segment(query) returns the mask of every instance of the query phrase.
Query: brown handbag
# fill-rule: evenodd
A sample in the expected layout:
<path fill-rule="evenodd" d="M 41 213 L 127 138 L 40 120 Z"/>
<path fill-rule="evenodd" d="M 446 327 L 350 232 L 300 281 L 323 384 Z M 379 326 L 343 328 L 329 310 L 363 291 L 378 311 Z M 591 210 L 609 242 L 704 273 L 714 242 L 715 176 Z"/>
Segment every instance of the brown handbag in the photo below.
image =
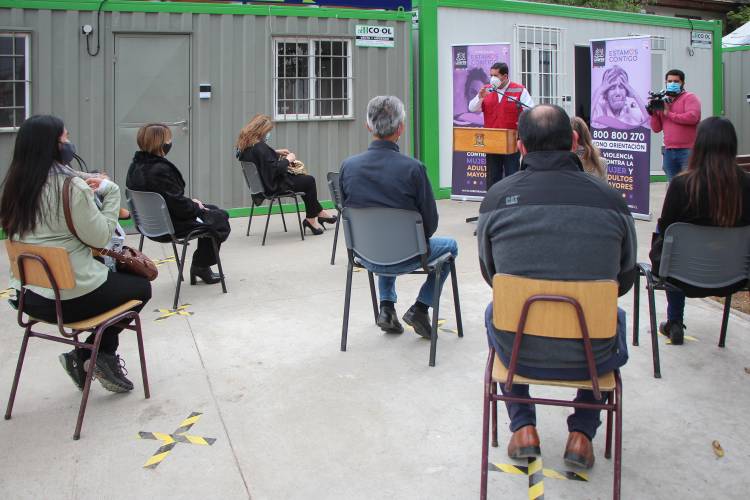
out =
<path fill-rule="evenodd" d="M 123 246 L 121 251 L 93 247 L 85 243 L 78 235 L 74 227 L 72 219 L 70 203 L 70 193 L 72 177 L 66 177 L 63 186 L 63 204 L 64 214 L 67 226 L 71 233 L 85 245 L 91 248 L 95 255 L 109 256 L 116 261 L 116 270 L 120 272 L 142 277 L 152 281 L 158 276 L 158 269 L 152 260 L 140 251 L 127 246 Z"/>

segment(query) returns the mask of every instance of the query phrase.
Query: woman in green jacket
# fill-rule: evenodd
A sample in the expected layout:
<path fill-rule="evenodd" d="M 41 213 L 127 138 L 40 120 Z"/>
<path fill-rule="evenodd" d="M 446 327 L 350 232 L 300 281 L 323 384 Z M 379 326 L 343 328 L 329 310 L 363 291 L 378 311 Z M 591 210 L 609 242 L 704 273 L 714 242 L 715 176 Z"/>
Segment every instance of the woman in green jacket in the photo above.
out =
<path fill-rule="evenodd" d="M 66 323 L 79 321 L 107 311 L 129 300 L 140 300 L 143 304 L 137 308 L 139 312 L 151 296 L 150 282 L 144 278 L 128 274 L 110 272 L 105 265 L 93 257 L 90 246 L 101 248 L 109 242 L 117 222 L 120 205 L 120 191 L 117 185 L 105 178 L 80 179 L 67 166 L 72 159 L 75 149 L 61 120 L 51 115 L 38 115 L 27 119 L 18 130 L 12 160 L 4 182 L 0 210 L 0 225 L 10 239 L 23 243 L 66 248 L 75 276 L 75 288 L 60 291 L 63 319 Z M 119 327 L 110 327 L 103 333 L 95 368 L 95 375 L 106 389 L 115 392 L 132 391 L 133 385 L 123 371 L 124 364 L 117 354 Z M 30 286 L 26 288 L 24 310 L 33 317 L 54 323 L 56 319 L 54 292 L 50 289 Z M 60 363 L 79 389 L 83 388 L 90 350 L 77 349 L 59 356 Z M 72 177 L 70 200 L 72 220 L 78 238 L 67 228 L 62 205 L 62 190 L 65 177 Z M 18 291 L 21 287 L 20 282 L 11 274 L 10 285 Z M 95 193 L 102 198 L 102 209 L 98 208 L 94 199 Z M 92 344 L 93 334 L 85 341 Z"/>

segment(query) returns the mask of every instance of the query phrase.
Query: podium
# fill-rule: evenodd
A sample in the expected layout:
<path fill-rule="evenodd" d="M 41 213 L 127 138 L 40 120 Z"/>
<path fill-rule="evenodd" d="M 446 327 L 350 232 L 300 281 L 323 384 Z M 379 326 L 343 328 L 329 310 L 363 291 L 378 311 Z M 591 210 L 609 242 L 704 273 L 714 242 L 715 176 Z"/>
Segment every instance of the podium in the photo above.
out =
<path fill-rule="evenodd" d="M 517 152 L 517 131 L 512 129 L 485 128 L 463 127 L 453 127 L 453 151 L 497 154 L 511 154 Z"/>
<path fill-rule="evenodd" d="M 512 129 L 461 127 L 453 127 L 453 147 L 454 151 L 493 154 L 511 154 L 517 152 L 517 131 Z M 478 220 L 478 217 L 468 217 L 465 222 L 474 222 Z"/>

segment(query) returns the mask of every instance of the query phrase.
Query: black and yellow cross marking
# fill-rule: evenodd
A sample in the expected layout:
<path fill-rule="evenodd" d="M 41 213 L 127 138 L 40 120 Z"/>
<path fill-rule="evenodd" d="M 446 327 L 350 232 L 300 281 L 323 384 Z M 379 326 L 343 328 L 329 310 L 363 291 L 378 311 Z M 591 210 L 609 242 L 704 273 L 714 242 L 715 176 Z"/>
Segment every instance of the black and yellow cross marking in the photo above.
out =
<path fill-rule="evenodd" d="M 154 264 L 157 266 L 160 266 L 167 263 L 173 263 L 177 261 L 173 255 L 172 257 L 168 257 L 163 259 L 154 260 Z"/>
<path fill-rule="evenodd" d="M 7 289 L 0 291 L 0 300 L 13 298 L 15 295 L 15 289 L 13 288 L 7 288 Z"/>
<path fill-rule="evenodd" d="M 488 467 L 489 471 L 496 471 L 514 475 L 519 475 L 528 476 L 528 494 L 529 500 L 534 500 L 543 499 L 544 493 L 543 477 L 562 480 L 589 481 L 588 475 L 582 472 L 566 471 L 559 471 L 552 469 L 544 468 L 541 458 L 528 458 L 528 466 L 523 466 L 511 464 L 496 464 L 490 463 Z"/>
<path fill-rule="evenodd" d="M 156 309 L 153 311 L 161 313 L 161 316 L 157 317 L 154 321 L 160 321 L 176 315 L 183 316 L 190 316 L 194 314 L 193 312 L 187 311 L 187 307 L 191 305 L 187 303 L 177 307 L 177 309 Z"/>
<path fill-rule="evenodd" d="M 139 432 L 138 437 L 142 439 L 158 440 L 163 442 L 163 444 L 142 467 L 145 468 L 154 469 L 166 458 L 177 443 L 201 445 L 209 446 L 214 444 L 217 438 L 210 438 L 187 434 L 187 432 L 200 418 L 202 414 L 197 412 L 192 412 L 180 425 L 173 433 L 169 434 L 153 432 Z"/>

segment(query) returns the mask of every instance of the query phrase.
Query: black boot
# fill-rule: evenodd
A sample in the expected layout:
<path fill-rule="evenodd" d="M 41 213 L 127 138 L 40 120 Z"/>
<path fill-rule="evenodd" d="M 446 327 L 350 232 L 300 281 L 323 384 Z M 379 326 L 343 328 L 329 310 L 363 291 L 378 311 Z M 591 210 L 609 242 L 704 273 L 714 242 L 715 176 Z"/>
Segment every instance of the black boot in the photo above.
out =
<path fill-rule="evenodd" d="M 218 274 L 213 272 L 210 267 L 203 268 L 195 266 L 191 266 L 190 273 L 190 284 L 195 286 L 196 282 L 196 278 L 200 278 L 204 283 L 209 284 L 213 284 L 217 283 L 221 281 L 221 276 Z"/>

